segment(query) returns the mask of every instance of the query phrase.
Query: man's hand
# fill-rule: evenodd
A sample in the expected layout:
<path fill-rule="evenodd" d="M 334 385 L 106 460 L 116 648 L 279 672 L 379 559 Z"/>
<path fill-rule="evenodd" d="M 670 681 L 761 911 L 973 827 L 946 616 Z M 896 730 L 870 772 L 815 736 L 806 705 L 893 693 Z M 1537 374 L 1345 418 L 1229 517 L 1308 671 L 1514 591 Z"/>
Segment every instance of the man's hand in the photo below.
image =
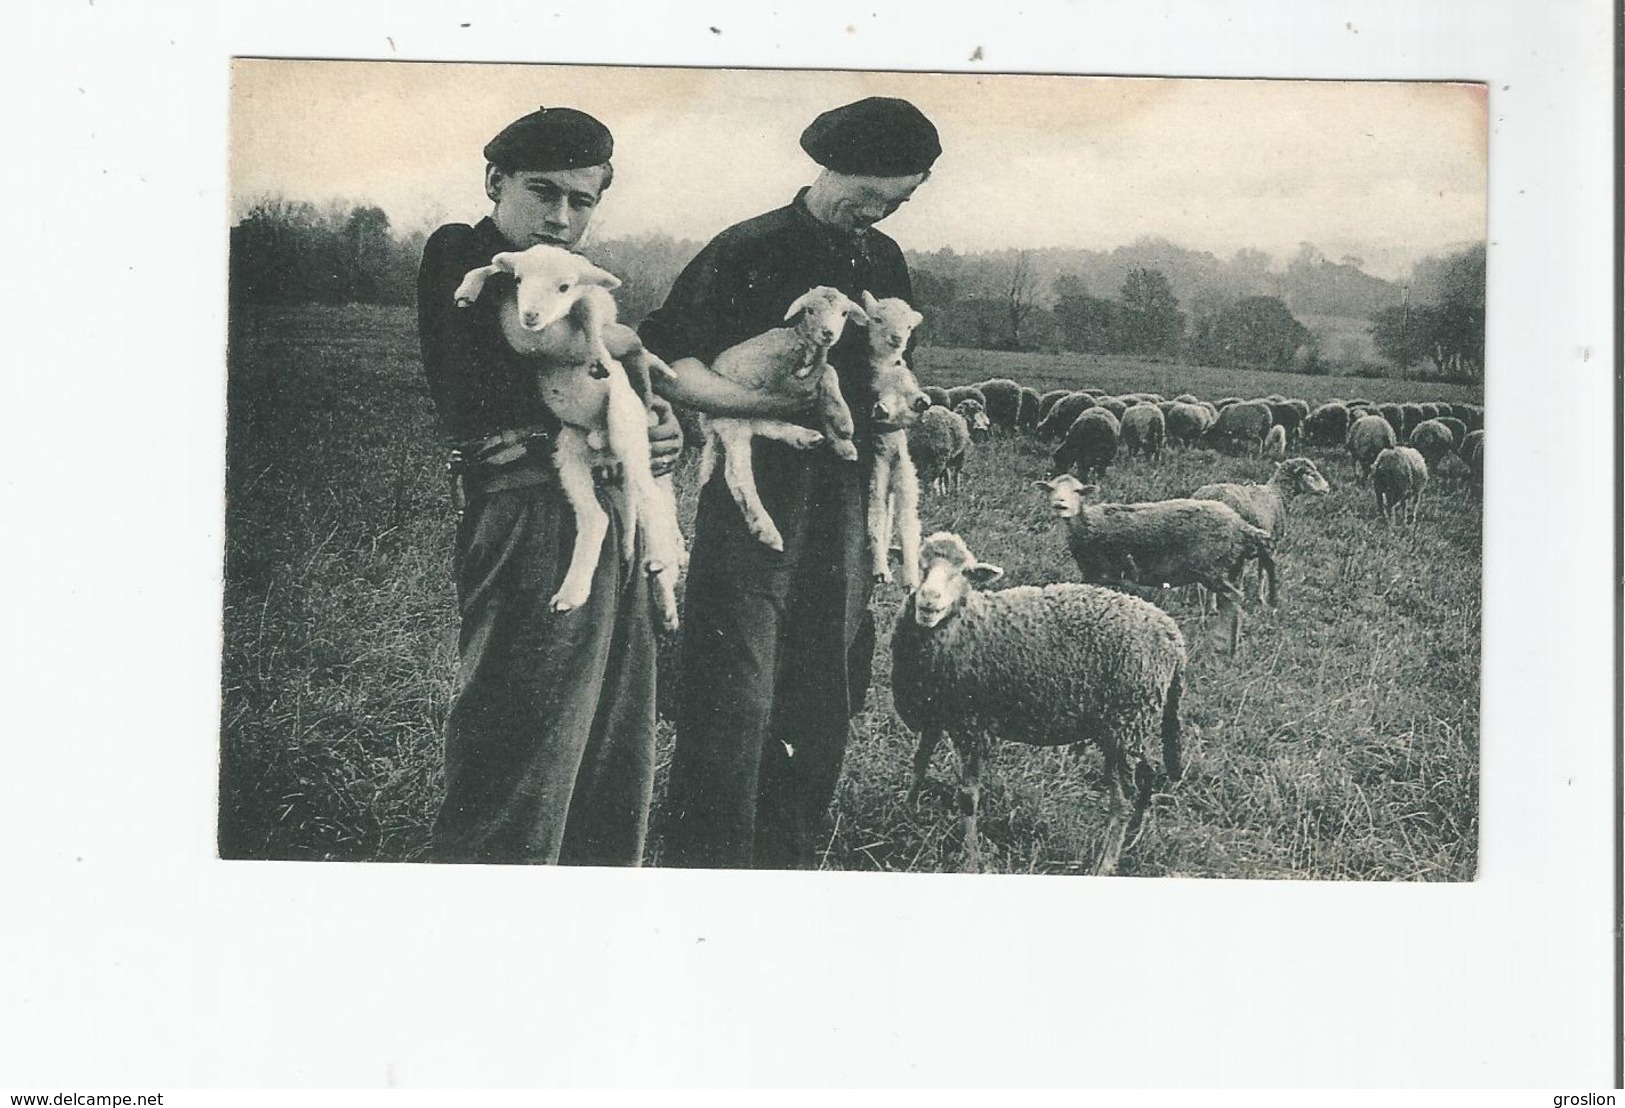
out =
<path fill-rule="evenodd" d="M 658 420 L 650 426 L 649 435 L 651 454 L 651 469 L 654 476 L 659 477 L 670 473 L 675 467 L 683 445 L 683 434 L 671 404 L 663 398 L 654 395 L 648 406 Z"/>

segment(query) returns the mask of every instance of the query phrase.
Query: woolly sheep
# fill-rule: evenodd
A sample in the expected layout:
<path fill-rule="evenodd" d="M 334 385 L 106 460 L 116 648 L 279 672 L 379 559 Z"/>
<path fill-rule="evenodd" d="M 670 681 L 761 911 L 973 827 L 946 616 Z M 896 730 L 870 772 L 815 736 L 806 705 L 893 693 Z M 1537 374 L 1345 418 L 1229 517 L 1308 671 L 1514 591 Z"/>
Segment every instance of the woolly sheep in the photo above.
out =
<path fill-rule="evenodd" d="M 1220 408 L 1218 419 L 1208 433 L 1209 437 L 1229 444 L 1245 446 L 1251 454 L 1258 454 L 1269 429 L 1273 424 L 1273 415 L 1268 404 L 1261 400 L 1233 404 Z"/>
<path fill-rule="evenodd" d="M 1077 390 L 1089 395 L 1097 400 L 1106 396 L 1107 394 L 1103 389 L 1096 387 L 1086 387 Z"/>
<path fill-rule="evenodd" d="M 1413 402 L 1408 402 L 1400 405 L 1401 416 L 1403 423 L 1400 433 L 1401 440 L 1407 440 L 1416 427 L 1425 421 L 1426 417 L 1420 405 Z"/>
<path fill-rule="evenodd" d="M 991 423 L 982 405 L 973 398 L 966 398 L 955 404 L 952 409 L 965 419 L 970 430 L 972 441 L 982 442 L 991 437 Z"/>
<path fill-rule="evenodd" d="M 1381 451 L 1396 444 L 1397 436 L 1391 424 L 1382 415 L 1364 415 L 1355 420 L 1349 430 L 1346 445 L 1355 465 L 1359 481 L 1363 483 L 1370 475 L 1372 465 Z"/>
<path fill-rule="evenodd" d="M 1310 443 L 1323 446 L 1337 446 L 1344 442 L 1350 422 L 1350 411 L 1345 405 L 1335 402 L 1329 402 L 1316 408 L 1310 413 L 1303 426 L 1304 437 Z"/>
<path fill-rule="evenodd" d="M 1296 441 L 1301 423 L 1307 413 L 1301 413 L 1289 398 L 1277 401 L 1266 401 L 1271 413 L 1272 423 L 1282 427 L 1284 439 Z"/>
<path fill-rule="evenodd" d="M 1484 430 L 1480 429 L 1468 432 L 1458 454 L 1466 466 L 1469 474 L 1468 485 L 1468 492 L 1482 491 L 1483 475 Z"/>
<path fill-rule="evenodd" d="M 1107 410 L 1120 422 L 1129 405 L 1118 397 L 1107 397 L 1097 400 L 1097 405 Z"/>
<path fill-rule="evenodd" d="M 1121 442 L 1130 458 L 1140 453 L 1154 461 L 1159 460 L 1166 433 L 1166 422 L 1162 413 L 1154 404 L 1143 402 L 1127 409 L 1123 417 L 1120 428 Z"/>
<path fill-rule="evenodd" d="M 1043 393 L 1039 399 L 1038 421 L 1040 425 L 1056 404 L 1069 394 L 1071 390 L 1063 389 L 1056 389 Z"/>
<path fill-rule="evenodd" d="M 1410 446 L 1397 446 L 1384 449 L 1377 457 L 1372 468 L 1372 481 L 1381 514 L 1390 521 L 1397 515 L 1404 521 L 1409 507 L 1408 519 L 1414 523 L 1419 513 L 1421 494 L 1428 480 L 1428 466 L 1422 454 Z"/>
<path fill-rule="evenodd" d="M 1174 400 L 1176 403 L 1199 404 L 1201 400 L 1193 394 L 1185 393 L 1175 396 Z"/>
<path fill-rule="evenodd" d="M 1098 493 L 1098 486 L 1084 484 L 1068 473 L 1037 483 L 1049 492 L 1051 509 L 1065 522 L 1068 546 L 1085 581 L 1106 584 L 1136 584 L 1148 587 L 1201 585 L 1217 595 L 1220 612 L 1229 614 L 1229 653 L 1234 654 L 1239 647 L 1242 597 L 1239 582 L 1245 562 L 1256 558 L 1274 575 L 1270 533 L 1247 522 L 1227 504 L 1209 500 L 1177 499 L 1137 504 L 1086 504 L 1082 498 Z"/>
<path fill-rule="evenodd" d="M 1485 425 L 1485 411 L 1481 405 L 1468 403 L 1461 403 L 1454 406 L 1454 413 L 1456 417 L 1461 419 L 1469 432 L 1483 429 Z"/>
<path fill-rule="evenodd" d="M 928 385 L 922 388 L 932 405 L 949 408 L 947 390 L 939 386 Z"/>
<path fill-rule="evenodd" d="M 1206 432 L 1212 421 L 1207 409 L 1199 405 L 1175 401 L 1165 416 L 1165 426 L 1166 438 L 1170 445 L 1192 445 Z"/>
<path fill-rule="evenodd" d="M 1020 390 L 1020 405 L 1017 420 L 1017 427 L 1024 430 L 1035 428 L 1039 420 L 1040 396 L 1035 389 L 1023 385 Z"/>
<path fill-rule="evenodd" d="M 819 408 L 822 432 L 783 420 L 707 417 L 698 478 L 702 486 L 714 471 L 718 451 L 722 453 L 724 478 L 751 534 L 770 549 L 783 551 L 783 539 L 761 499 L 755 482 L 751 439 L 760 436 L 806 450 L 828 440 L 837 455 L 852 462 L 859 459 L 853 440 L 853 418 L 841 392 L 836 371 L 827 359 L 829 349 L 839 340 L 848 320 L 866 327 L 869 319 L 861 307 L 832 286 L 817 286 L 800 295 L 786 310 L 785 321 L 801 317 L 794 326 L 774 328 L 740 342 L 719 354 L 709 368 L 724 378 L 753 389 L 769 391 L 782 387 L 786 379 L 820 375 Z"/>
<path fill-rule="evenodd" d="M 1394 433 L 1396 442 L 1402 440 L 1405 427 L 1404 415 L 1400 405 L 1396 403 L 1384 403 L 1376 407 L 1376 412 L 1389 423 Z"/>
<path fill-rule="evenodd" d="M 1269 533 L 1274 543 L 1279 544 L 1285 533 L 1287 501 L 1300 492 L 1324 496 L 1329 490 L 1329 485 L 1309 458 L 1297 457 L 1278 463 L 1268 482 L 1262 485 L 1247 483 L 1219 483 L 1204 485 L 1191 494 L 1192 499 L 1218 501 L 1229 505 L 1247 522 Z M 1279 604 L 1278 582 L 1273 560 L 1267 565 L 1260 561 L 1256 566 L 1257 573 L 1268 578 L 1268 603 L 1272 608 Z"/>
<path fill-rule="evenodd" d="M 939 494 L 959 491 L 963 466 L 971 444 L 970 430 L 963 417 L 947 408 L 933 405 L 921 414 L 919 421 L 908 431 L 908 450 L 916 468 L 920 484 Z"/>
<path fill-rule="evenodd" d="M 1449 427 L 1439 419 L 1428 419 L 1418 424 L 1411 432 L 1408 443 L 1421 454 L 1431 468 L 1436 468 L 1443 457 L 1456 452 L 1456 441 Z"/>
<path fill-rule="evenodd" d="M 1221 412 L 1231 406 L 1245 402 L 1242 397 L 1231 396 L 1222 398 L 1220 400 L 1213 402 L 1216 409 Z"/>
<path fill-rule="evenodd" d="M 975 385 L 983 393 L 983 404 L 991 426 L 1011 431 L 1016 427 L 1020 412 L 1021 385 L 1007 378 L 994 378 Z"/>
<path fill-rule="evenodd" d="M 1271 426 L 1260 452 L 1260 458 L 1277 461 L 1284 460 L 1287 446 L 1287 433 L 1284 427 L 1278 423 Z"/>
<path fill-rule="evenodd" d="M 1052 473 L 1059 475 L 1075 468 L 1084 478 L 1103 479 L 1106 469 L 1115 457 L 1120 440 L 1121 426 L 1108 410 L 1096 406 L 1081 413 L 1068 430 L 1062 445 L 1053 454 Z"/>
<path fill-rule="evenodd" d="M 977 829 L 981 764 L 991 737 L 1036 746 L 1059 746 L 1091 741 L 1102 749 L 1108 782 L 1109 818 L 1096 873 L 1115 873 L 1126 841 L 1150 804 L 1155 775 L 1146 757 L 1153 743 L 1160 740 L 1164 772 L 1171 782 L 1182 776 L 1179 712 L 1187 658 L 1183 637 L 1173 619 L 1149 602 L 1093 585 L 1072 583 L 980 591 L 1003 575 L 999 567 L 977 561 L 957 534 L 938 532 L 923 543 L 923 582 L 902 606 L 892 637 L 892 698 L 902 722 L 919 733 L 907 802 L 916 804 L 937 746 L 946 733 L 959 756 L 964 868 L 974 870 L 980 865 Z M 1132 814 L 1125 812 L 1131 788 L 1135 797 Z"/>
<path fill-rule="evenodd" d="M 865 290 L 860 299 L 868 319 L 870 381 L 875 397 L 871 418 L 876 432 L 868 449 L 868 495 L 867 519 L 872 571 L 875 581 L 891 581 L 889 558 L 891 536 L 895 525 L 901 546 L 904 583 L 912 589 L 917 583 L 921 528 L 918 511 L 919 482 L 908 447 L 907 431 L 931 405 L 903 357 L 912 333 L 924 318 L 900 297 L 878 300 Z"/>
<path fill-rule="evenodd" d="M 1081 391 L 1073 391 L 1053 405 L 1049 413 L 1041 420 L 1038 430 L 1038 437 L 1042 442 L 1063 437 L 1076 419 L 1081 413 L 1095 407 L 1096 403 L 1093 397 Z"/>
<path fill-rule="evenodd" d="M 1439 416 L 1437 422 L 1443 425 L 1451 432 L 1453 444 L 1452 450 L 1458 451 L 1463 443 L 1467 434 L 1467 429 L 1463 421 L 1452 416 Z"/>
<path fill-rule="evenodd" d="M 646 391 L 651 370 L 670 375 L 670 367 L 643 348 L 634 331 L 618 323 L 616 305 L 609 292 L 622 282 L 583 257 L 550 244 L 538 244 L 523 251 L 497 253 L 489 265 L 469 271 L 453 294 L 459 308 L 471 307 L 492 275 L 510 273 L 515 281 L 500 303 L 499 316 L 505 337 L 517 351 L 538 358 L 537 384 L 542 400 L 561 423 L 555 444 L 555 462 L 561 489 L 575 516 L 576 530 L 570 563 L 549 605 L 553 611 L 571 611 L 586 605 L 608 527 L 608 516 L 598 501 L 592 474 L 593 465 L 619 463 L 628 492 L 621 554 L 629 561 L 636 556 L 636 532 L 643 529 L 648 557 L 643 568 L 653 578 L 653 599 L 664 628 L 676 631 L 679 621 L 674 585 L 687 557 L 670 482 L 652 476 L 648 432 L 651 416 L 629 379 L 629 372 L 638 374 Z"/>
<path fill-rule="evenodd" d="M 957 408 L 965 399 L 974 399 L 982 409 L 986 410 L 986 398 L 979 388 L 973 385 L 954 386 L 947 390 L 948 407 Z"/>

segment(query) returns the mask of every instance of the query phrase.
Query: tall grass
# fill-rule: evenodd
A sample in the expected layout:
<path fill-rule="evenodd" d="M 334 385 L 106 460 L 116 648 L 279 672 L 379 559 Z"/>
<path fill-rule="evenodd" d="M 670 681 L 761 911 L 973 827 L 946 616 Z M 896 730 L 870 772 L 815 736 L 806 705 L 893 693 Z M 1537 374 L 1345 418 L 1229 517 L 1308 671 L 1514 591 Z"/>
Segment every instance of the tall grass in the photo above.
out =
<path fill-rule="evenodd" d="M 440 729 L 456 662 L 450 514 L 409 312 L 392 308 L 306 309 L 242 312 L 233 320 L 229 392 L 221 852 L 228 857 L 407 860 L 423 856 L 440 788 Z M 1477 838 L 1480 513 L 1450 462 L 1436 478 L 1416 528 L 1386 525 L 1340 452 L 1311 451 L 1335 486 L 1327 497 L 1295 500 L 1281 557 L 1281 609 L 1248 608 L 1240 657 L 1219 653 L 1195 607 L 1176 594 L 1163 601 L 1184 629 L 1194 651 L 1183 712 L 1190 766 L 1184 781 L 1158 799 L 1122 870 L 1143 875 L 1414 879 L 1466 879 L 1475 871 Z M 856 723 L 823 857 L 829 869 L 928 871 L 955 868 L 960 852 L 958 820 L 942 787 L 904 807 L 912 740 L 891 709 L 889 635 L 902 595 L 882 586 L 874 604 L 882 631 L 870 700 Z M 983 868 L 1008 872 L 1069 873 L 1098 852 L 1106 808 L 1099 752 L 998 745 L 983 776 Z M 978 556 L 1005 567 L 1007 585 L 1074 579 L 1061 533 L 1031 482 L 1047 470 L 1047 450 L 1026 436 L 1004 436 L 976 450 L 961 496 L 923 498 L 925 528 L 957 530 Z M 1041 389 L 1063 384 L 1219 394 L 1478 399 L 1469 389 L 1259 374 L 1103 359 L 925 350 L 919 360 L 923 377 L 949 384 L 1003 373 Z M 1198 450 L 1114 465 L 1104 485 L 1111 499 L 1138 500 L 1185 494 L 1209 480 L 1263 480 L 1264 463 Z M 690 459 L 678 476 L 685 526 L 694 510 Z M 945 744 L 932 774 L 944 786 L 957 772 Z M 663 825 L 657 808 L 648 860 L 659 863 Z M 664 770 L 672 735 L 663 722 L 658 737 Z"/>

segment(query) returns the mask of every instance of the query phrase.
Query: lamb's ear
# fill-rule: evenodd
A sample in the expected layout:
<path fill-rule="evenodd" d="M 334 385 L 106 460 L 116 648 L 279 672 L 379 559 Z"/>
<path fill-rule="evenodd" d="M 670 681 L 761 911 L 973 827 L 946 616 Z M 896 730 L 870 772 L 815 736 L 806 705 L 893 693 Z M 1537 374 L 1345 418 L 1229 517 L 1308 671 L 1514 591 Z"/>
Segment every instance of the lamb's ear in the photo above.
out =
<path fill-rule="evenodd" d="M 871 320 L 863 308 L 848 300 L 848 321 L 864 327 L 870 326 Z"/>
<path fill-rule="evenodd" d="M 515 271 L 514 259 L 518 256 L 516 252 L 501 252 L 493 256 L 491 264 L 499 270 L 510 273 Z"/>
<path fill-rule="evenodd" d="M 866 288 L 860 292 L 860 302 L 864 310 L 869 313 L 875 312 L 878 307 L 878 302 L 872 294 Z"/>
<path fill-rule="evenodd" d="M 1004 573 L 1002 568 L 994 564 L 983 562 L 977 562 L 964 570 L 964 576 L 973 584 L 979 587 L 990 584 L 1000 579 Z"/>
<path fill-rule="evenodd" d="M 612 290 L 621 287 L 622 283 L 619 278 L 608 272 L 589 263 L 583 263 L 580 270 L 580 278 L 583 283 L 593 284 L 606 289 Z"/>
<path fill-rule="evenodd" d="M 918 311 L 912 311 L 910 321 L 910 330 L 914 329 L 923 324 L 925 317 Z"/>
<path fill-rule="evenodd" d="M 1080 496 L 1091 496 L 1099 494 L 1101 490 L 1099 484 L 1085 484 L 1078 487 L 1077 491 Z"/>
<path fill-rule="evenodd" d="M 812 294 L 812 289 L 803 294 L 790 304 L 786 311 L 784 318 L 787 322 L 792 319 L 807 305 L 809 298 Z"/>
<path fill-rule="evenodd" d="M 1057 486 L 1056 479 L 1051 479 L 1043 480 L 1035 480 L 1034 484 L 1039 487 L 1049 490 L 1054 491 Z"/>

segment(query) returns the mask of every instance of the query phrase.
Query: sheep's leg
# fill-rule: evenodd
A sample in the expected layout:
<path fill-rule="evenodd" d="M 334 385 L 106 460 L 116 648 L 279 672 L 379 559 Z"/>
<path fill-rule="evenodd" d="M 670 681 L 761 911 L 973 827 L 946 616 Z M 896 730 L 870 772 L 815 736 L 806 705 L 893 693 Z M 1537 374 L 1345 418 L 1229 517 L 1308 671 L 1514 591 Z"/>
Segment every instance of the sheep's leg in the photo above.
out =
<path fill-rule="evenodd" d="M 866 517 L 872 579 L 876 582 L 890 582 L 892 578 L 888 556 L 891 525 L 889 510 L 889 495 L 891 458 L 883 451 L 871 458 L 868 485 L 868 501 Z"/>
<path fill-rule="evenodd" d="M 954 734 L 953 742 L 961 763 L 961 781 L 958 798 L 963 817 L 963 840 L 962 871 L 967 872 L 978 872 L 980 868 L 979 842 L 977 828 L 980 788 L 980 769 L 986 738 L 978 734 L 963 738 Z"/>
<path fill-rule="evenodd" d="M 922 732 L 913 756 L 911 784 L 905 801 L 911 808 L 917 805 L 920 793 L 927 779 L 933 755 L 944 734 L 941 730 L 928 729 Z"/>
<path fill-rule="evenodd" d="M 558 434 L 556 460 L 561 488 L 575 515 L 576 532 L 570 565 L 557 593 L 549 601 L 553 611 L 566 611 L 581 607 L 587 602 L 601 549 L 608 527 L 608 515 L 597 502 L 591 473 L 589 451 L 584 433 L 566 424 Z"/>
<path fill-rule="evenodd" d="M 747 528 L 755 538 L 775 551 L 783 552 L 784 546 L 783 539 L 761 500 L 754 478 L 751 438 L 748 426 L 740 426 L 733 421 L 728 421 L 726 426 L 715 426 L 722 441 L 724 474 L 726 482 L 741 513 Z"/>
<path fill-rule="evenodd" d="M 825 435 L 819 431 L 784 421 L 766 419 L 751 421 L 750 428 L 755 436 L 784 443 L 800 450 L 810 449 L 825 442 Z"/>
<path fill-rule="evenodd" d="M 1130 776 L 1125 752 L 1120 740 L 1114 738 L 1102 743 L 1108 788 L 1108 819 L 1104 837 L 1102 853 L 1094 871 L 1098 875 L 1111 875 L 1116 873 L 1127 832 L 1127 800 L 1126 789 Z"/>
<path fill-rule="evenodd" d="M 599 365 L 609 368 L 614 359 L 606 344 L 604 329 L 615 323 L 616 313 L 614 302 L 609 293 L 600 288 L 592 287 L 584 290 L 576 301 L 571 313 L 587 338 L 590 353 Z"/>
<path fill-rule="evenodd" d="M 1236 579 L 1233 577 L 1222 582 L 1216 590 L 1219 594 L 1218 605 L 1220 616 L 1228 616 L 1229 634 L 1229 654 L 1235 656 L 1239 647 L 1241 619 L 1241 608 L 1245 597 Z"/>
<path fill-rule="evenodd" d="M 1255 565 L 1255 575 L 1258 580 L 1259 594 L 1263 596 L 1263 583 L 1266 576 L 1268 583 L 1268 606 L 1273 609 L 1279 607 L 1278 568 L 1271 551 L 1260 550 Z"/>
<path fill-rule="evenodd" d="M 835 368 L 826 364 L 819 387 L 819 408 L 822 425 L 837 456 L 849 461 L 856 461 L 858 456 L 852 439 L 855 431 L 853 416 L 841 392 Z"/>
<path fill-rule="evenodd" d="M 494 265 L 488 265 L 471 271 L 465 276 L 454 293 L 454 302 L 458 308 L 469 308 L 479 297 L 488 278 L 498 272 L 502 271 L 501 267 Z"/>
<path fill-rule="evenodd" d="M 895 507 L 901 550 L 901 572 L 904 586 L 911 590 L 918 588 L 920 579 L 921 526 L 919 514 L 919 486 L 917 472 L 905 445 L 900 444 L 892 469 L 892 501 Z"/>
<path fill-rule="evenodd" d="M 610 384 L 606 414 L 606 429 L 610 451 L 622 464 L 625 519 L 622 531 L 622 558 L 629 562 L 635 557 L 637 529 L 646 524 L 639 510 L 649 502 L 638 482 L 653 483 L 649 473 L 648 411 L 633 390 L 623 371 L 617 373 L 620 364 L 612 362 Z"/>

